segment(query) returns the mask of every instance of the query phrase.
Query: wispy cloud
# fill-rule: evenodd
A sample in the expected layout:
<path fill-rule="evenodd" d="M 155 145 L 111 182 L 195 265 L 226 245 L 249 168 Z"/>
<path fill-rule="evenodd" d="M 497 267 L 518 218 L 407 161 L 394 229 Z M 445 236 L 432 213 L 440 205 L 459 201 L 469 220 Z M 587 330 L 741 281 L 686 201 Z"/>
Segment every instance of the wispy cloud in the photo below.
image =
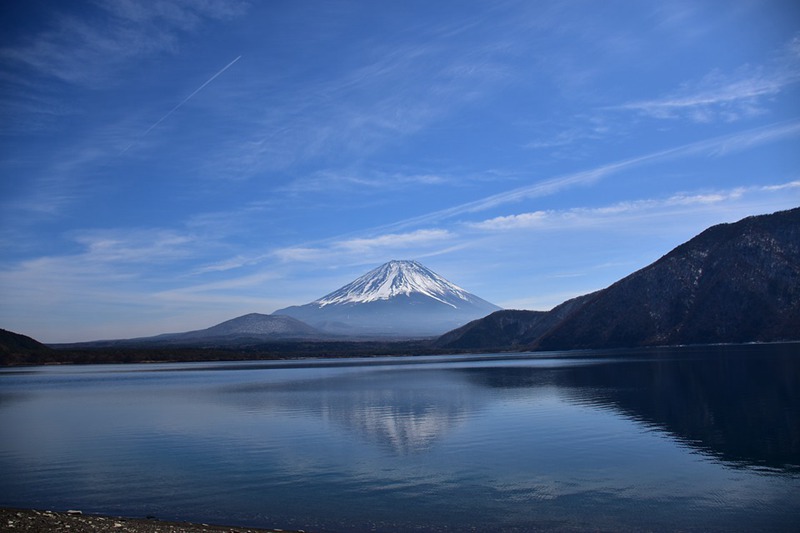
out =
<path fill-rule="evenodd" d="M 85 187 L 85 183 L 93 177 L 96 170 L 94 166 L 98 161 L 102 161 L 111 153 L 112 147 L 107 139 L 96 144 L 85 145 L 73 150 L 59 150 L 57 156 L 45 159 L 40 169 L 24 176 L 31 187 L 20 189 L 23 194 L 0 199 L 0 220 L 13 218 L 17 224 L 27 224 L 41 217 L 47 218 L 60 213 L 64 207 L 94 192 Z M 11 159 L 3 162 L 3 170 L 12 176 L 21 172 Z"/>
<path fill-rule="evenodd" d="M 148 229 L 146 230 L 98 230 L 82 232 L 74 236 L 74 241 L 84 247 L 84 251 L 79 258 L 82 262 L 94 264 L 116 264 L 120 265 L 139 264 L 153 265 L 166 261 L 170 261 L 192 254 L 197 241 L 196 236 L 189 235 L 167 230 Z"/>
<path fill-rule="evenodd" d="M 165 301 L 176 302 L 222 301 L 241 304 L 256 301 L 263 305 L 266 300 L 262 297 L 253 297 L 253 291 L 261 292 L 268 282 L 280 279 L 280 275 L 272 271 L 262 271 L 256 273 L 210 282 L 195 284 L 153 293 L 153 297 Z"/>
<path fill-rule="evenodd" d="M 394 223 L 383 227 L 383 229 L 407 227 L 422 224 L 429 224 L 467 214 L 480 212 L 503 205 L 529 199 L 551 195 L 572 187 L 591 185 L 609 176 L 643 165 L 678 158 L 702 155 L 719 156 L 754 147 L 762 144 L 800 135 L 800 121 L 776 124 L 712 138 L 638 156 L 574 173 L 543 180 L 530 185 L 518 188 Z"/>
<path fill-rule="evenodd" d="M 249 256 L 240 254 L 235 257 L 212 263 L 201 267 L 195 270 L 194 274 L 199 275 L 216 272 L 223 272 L 257 264 L 266 258 L 266 255 Z"/>
<path fill-rule="evenodd" d="M 131 146 L 131 138 L 138 135 L 139 141 L 233 64 L 235 60 L 208 80 L 141 134 L 144 127 L 132 118 L 133 112 L 118 104 L 119 94 L 136 89 L 136 82 L 119 73 L 143 59 L 175 51 L 176 41 L 217 21 L 239 16 L 247 7 L 240 0 L 225 0 L 194 3 L 181 0 L 160 0 L 152 2 L 123 0 L 119 2 L 73 6 L 69 11 L 54 6 L 45 19 L 30 21 L 31 29 L 15 40 L 4 39 L 0 55 L 0 115 L 4 127 L 0 129 L 10 140 L 0 170 L 29 185 L 17 188 L 14 195 L 0 199 L 4 213 L 21 219 L 23 224 L 60 214 L 66 207 L 106 189 L 110 180 L 96 178 L 109 176 L 108 164 Z M 14 160 L 16 146 L 37 147 L 39 153 L 24 153 L 28 160 L 18 166 Z M 38 134 L 34 143 L 29 140 L 28 134 Z M 114 105 L 106 105 L 109 97 L 114 99 Z"/>
<path fill-rule="evenodd" d="M 677 91 L 659 98 L 635 101 L 607 108 L 611 110 L 630 111 L 656 119 L 672 119 L 687 118 L 695 122 L 709 122 L 719 120 L 731 122 L 765 113 L 764 104 L 766 100 L 784 92 L 787 88 L 800 82 L 800 53 L 798 53 L 800 38 L 796 36 L 785 48 L 778 59 L 767 65 L 755 66 L 746 65 L 731 73 L 724 73 L 718 69 L 711 72 L 698 81 L 684 83 Z"/>
<path fill-rule="evenodd" d="M 100 282 L 97 276 L 102 273 L 102 280 L 117 277 L 130 277 L 147 278 L 154 282 L 164 265 L 173 265 L 188 258 L 202 257 L 213 246 L 207 241 L 202 241 L 198 235 L 174 230 L 157 228 L 113 229 L 76 231 L 68 233 L 67 237 L 71 244 L 67 251 L 41 256 L 35 259 L 3 262 L 0 266 L 7 273 L 34 270 L 43 274 L 42 269 L 52 268 L 52 279 L 67 275 L 89 282 Z"/>
<path fill-rule="evenodd" d="M 122 338 L 193 329 L 209 326 L 235 316 L 254 311 L 265 312 L 288 304 L 284 301 L 273 301 L 264 294 L 264 288 L 274 276 L 268 272 L 212 283 L 197 284 L 163 290 L 165 286 L 175 287 L 174 278 L 164 284 L 164 274 L 156 271 L 138 271 L 124 267 L 118 262 L 98 262 L 83 256 L 51 256 L 23 262 L 11 268 L 0 268 L 0 288 L 5 298 L 0 304 L 0 318 L 4 326 L 25 332 L 29 327 L 38 330 L 37 338 L 46 342 L 70 342 L 104 338 Z M 17 302 L 25 302 L 24 308 L 32 311 L 28 317 Z"/>
<path fill-rule="evenodd" d="M 476 44 L 469 54 L 459 53 L 456 43 L 441 41 L 417 43 L 409 39 L 382 46 L 359 57 L 359 63 L 332 76 L 315 79 L 288 71 L 282 79 L 282 90 L 276 90 L 268 76 L 246 89 L 249 94 L 268 94 L 270 105 L 265 107 L 262 100 L 250 100 L 252 107 L 242 119 L 243 135 L 230 141 L 218 156 L 220 161 L 218 175 L 233 178 L 246 178 L 267 172 L 284 170 L 301 162 L 306 165 L 310 161 L 343 161 L 369 155 L 408 136 L 415 134 L 458 109 L 482 98 L 507 79 L 507 70 L 499 53 L 490 43 Z"/>
<path fill-rule="evenodd" d="M 97 3 L 89 7 L 79 16 L 62 14 L 58 11 L 53 12 L 48 25 L 29 35 L 28 40 L 3 48 L 0 52 L 6 66 L 20 66 L 28 68 L 42 76 L 57 79 L 70 84 L 95 86 L 112 78 L 117 68 L 133 58 L 173 49 L 181 32 L 194 31 L 205 21 L 233 17 L 244 12 L 246 4 L 238 0 L 224 0 L 194 3 L 172 0 L 145 2 L 127 0 L 113 3 Z"/>
<path fill-rule="evenodd" d="M 354 238 L 334 240 L 318 246 L 301 246 L 278 249 L 273 252 L 274 256 L 284 261 L 301 262 L 318 261 L 335 257 L 340 261 L 351 261 L 355 258 L 367 262 L 374 261 L 376 257 L 384 257 L 395 254 L 404 254 L 413 249 L 415 253 L 429 251 L 431 247 L 440 248 L 443 243 L 447 243 L 456 236 L 448 230 L 442 229 L 422 229 L 406 233 L 391 233 L 362 238 Z"/>
<path fill-rule="evenodd" d="M 466 224 L 467 228 L 490 232 L 500 232 L 535 229 L 546 230 L 554 230 L 607 227 L 609 225 L 630 225 L 633 221 L 638 223 L 645 219 L 659 219 L 666 216 L 673 217 L 688 210 L 699 211 L 734 205 L 739 201 L 756 202 L 767 195 L 775 206 L 774 193 L 780 192 L 787 201 L 787 207 L 793 206 L 792 198 L 800 202 L 800 180 L 787 183 L 763 186 L 740 187 L 724 190 L 678 193 L 663 199 L 642 199 L 616 203 L 606 206 L 590 208 L 574 208 L 562 210 L 545 210 L 495 217 L 478 222 Z"/>
<path fill-rule="evenodd" d="M 453 237 L 449 231 L 441 229 L 425 229 L 409 233 L 399 234 L 389 234 L 368 238 L 359 238 L 342 241 L 335 244 L 334 248 L 345 250 L 351 253 L 365 253 L 370 252 L 376 249 L 399 248 L 405 248 L 413 246 L 428 245 L 432 243 L 439 243 Z"/>
<path fill-rule="evenodd" d="M 389 255 L 406 256 L 409 252 L 418 257 L 439 253 L 444 249 L 457 249 L 463 246 L 459 227 L 483 231 L 495 231 L 547 225 L 557 219 L 575 224 L 592 214 L 595 218 L 603 214 L 607 219 L 613 213 L 646 213 L 648 208 L 663 204 L 672 206 L 718 202 L 731 199 L 741 192 L 731 191 L 675 195 L 666 203 L 662 200 L 643 200 L 617 204 L 595 211 L 580 209 L 556 214 L 544 211 L 507 215 L 476 222 L 465 221 L 447 228 L 435 227 L 444 221 L 535 198 L 558 193 L 572 187 L 591 185 L 616 173 L 642 165 L 677 158 L 703 155 L 717 157 L 765 144 L 800 135 L 800 122 L 788 122 L 708 139 L 612 163 L 584 171 L 540 181 L 534 184 L 387 225 L 361 230 L 361 236 L 341 236 L 314 243 L 285 247 L 242 255 L 210 263 L 194 273 L 204 274 L 250 267 L 267 262 L 272 258 L 289 263 L 303 263 L 333 260 L 346 263 L 354 261 L 373 262 L 382 260 Z M 797 190 L 793 183 L 773 186 L 793 192 Z M 414 231 L 399 231 L 412 226 L 424 226 Z M 228 215 L 220 214 L 214 221 L 229 219 Z"/>
<path fill-rule="evenodd" d="M 434 253 L 446 244 L 445 248 L 462 248 L 464 236 L 457 227 L 483 231 L 496 231 L 560 223 L 578 224 L 583 220 L 610 220 L 609 216 L 635 213 L 643 215 L 659 206 L 694 208 L 703 203 L 725 205 L 724 200 L 732 200 L 745 192 L 751 193 L 757 189 L 746 189 L 684 195 L 675 195 L 667 200 L 643 200 L 620 203 L 595 210 L 578 208 L 562 212 L 540 211 L 502 216 L 477 222 L 463 221 L 446 229 L 439 228 L 431 229 L 447 220 L 474 214 L 529 199 L 556 194 L 573 187 L 588 186 L 617 173 L 644 165 L 678 158 L 702 156 L 719 157 L 760 145 L 800 135 L 800 121 L 771 125 L 691 143 L 600 166 L 592 169 L 540 181 L 536 183 L 390 224 L 364 230 L 366 237 L 332 238 L 323 243 L 282 248 L 272 252 L 273 256 L 287 262 L 309 262 L 335 258 L 361 256 L 366 262 L 413 249 L 415 254 Z M 773 186 L 795 192 L 795 182 Z M 408 232 L 398 230 L 421 225 L 426 228 Z M 775 205 L 775 200 L 768 200 L 765 205 Z"/>
<path fill-rule="evenodd" d="M 458 179 L 452 176 L 439 173 L 409 173 L 376 171 L 355 169 L 357 170 L 337 171 L 329 170 L 319 171 L 307 176 L 302 176 L 283 186 L 277 187 L 276 192 L 291 194 L 326 194 L 332 191 L 346 191 L 362 194 L 383 193 L 389 190 L 399 190 L 411 188 L 434 186 L 457 186 L 469 180 L 464 178 Z"/>
<path fill-rule="evenodd" d="M 526 213 L 502 216 L 496 217 L 475 223 L 467 223 L 468 227 L 474 228 L 479 230 L 496 231 L 519 229 L 525 229 L 543 225 L 552 215 L 545 211 L 535 211 Z"/>
<path fill-rule="evenodd" d="M 142 314 L 130 317 L 129 328 L 116 324 L 120 336 L 130 336 L 137 332 L 163 332 L 171 321 L 191 322 L 193 313 L 210 314 L 208 309 L 199 311 L 186 306 L 193 294 L 199 302 L 204 295 L 207 301 L 219 298 L 214 311 L 219 319 L 232 309 L 241 310 L 255 299 L 243 289 L 237 304 L 233 281 L 227 281 L 229 293 L 220 298 L 223 288 L 216 288 L 210 283 L 186 291 L 185 298 L 172 301 L 159 297 L 164 288 L 179 285 L 189 270 L 188 264 L 214 254 L 215 246 L 193 234 L 168 229 L 145 228 L 139 229 L 79 231 L 67 234 L 73 243 L 69 250 L 53 251 L 48 255 L 18 260 L 7 258 L 0 262 L 0 291 L 5 297 L 0 304 L 0 319 L 9 326 L 19 320 L 19 308 L 31 309 L 34 315 L 28 318 L 46 332 L 45 341 L 84 340 L 111 335 L 109 326 L 118 312 L 130 313 L 133 308 Z"/>
<path fill-rule="evenodd" d="M 687 117 L 696 122 L 709 122 L 718 118 L 730 121 L 757 115 L 763 112 L 760 104 L 761 98 L 776 95 L 788 85 L 797 82 L 800 76 L 787 74 L 780 76 L 753 76 L 741 79 L 727 79 L 715 72 L 708 76 L 696 87 L 686 87 L 677 94 L 660 99 L 639 101 L 617 106 L 617 109 L 634 111 L 657 119 L 669 119 Z"/>
<path fill-rule="evenodd" d="M 580 121 L 581 125 L 568 128 L 545 138 L 539 138 L 524 145 L 523 147 L 528 149 L 541 150 L 557 148 L 574 145 L 575 143 L 585 141 L 595 141 L 605 138 L 609 133 L 610 129 L 599 116 L 597 117 L 578 117 L 575 119 Z"/>
<path fill-rule="evenodd" d="M 0 114 L 3 124 L 0 133 L 9 136 L 52 131 L 63 123 L 64 118 L 86 114 L 88 106 L 96 113 L 97 109 L 81 97 L 87 89 L 95 93 L 102 90 L 116 90 L 125 70 L 140 60 L 177 52 L 182 39 L 214 22 L 240 16 L 247 8 L 247 4 L 239 0 L 188 2 L 181 0 L 160 0 L 149 2 L 134 0 L 122 0 L 118 2 L 92 2 L 64 9 L 57 5 L 49 6 L 47 18 L 28 21 L 31 28 L 16 40 L 4 39 L 0 51 Z"/>

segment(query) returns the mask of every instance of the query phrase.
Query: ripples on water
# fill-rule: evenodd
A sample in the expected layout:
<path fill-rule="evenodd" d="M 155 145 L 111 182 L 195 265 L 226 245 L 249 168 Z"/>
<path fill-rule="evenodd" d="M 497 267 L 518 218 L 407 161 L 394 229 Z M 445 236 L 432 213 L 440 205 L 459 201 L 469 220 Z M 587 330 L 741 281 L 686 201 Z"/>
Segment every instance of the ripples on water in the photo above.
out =
<path fill-rule="evenodd" d="M 94 512 L 324 531 L 459 531 L 481 528 L 497 531 L 608 529 L 613 530 L 792 531 L 800 521 L 800 352 L 797 345 L 599 353 L 565 357 L 521 355 L 262 363 L 134 365 L 13 369 L 0 374 L 0 505 L 59 509 L 76 508 Z"/>

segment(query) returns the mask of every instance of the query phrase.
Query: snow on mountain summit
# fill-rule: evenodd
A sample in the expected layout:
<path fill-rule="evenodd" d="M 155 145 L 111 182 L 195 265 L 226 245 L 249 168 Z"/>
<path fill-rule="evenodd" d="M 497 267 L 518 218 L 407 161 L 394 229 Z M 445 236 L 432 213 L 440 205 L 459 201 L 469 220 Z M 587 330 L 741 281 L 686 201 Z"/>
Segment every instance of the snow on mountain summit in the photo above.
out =
<path fill-rule="evenodd" d="M 416 261 L 394 260 L 377 267 L 337 290 L 308 304 L 277 310 L 273 314 L 291 316 L 325 332 L 341 335 L 358 335 L 394 337 L 414 337 L 439 335 L 501 308 L 476 296 L 448 281 Z"/>
<path fill-rule="evenodd" d="M 341 288 L 313 302 L 321 307 L 333 304 L 364 303 L 385 300 L 401 295 L 422 294 L 457 309 L 459 301 L 467 302 L 471 301 L 471 296 L 468 292 L 443 278 L 416 261 L 394 260 L 374 269 Z"/>

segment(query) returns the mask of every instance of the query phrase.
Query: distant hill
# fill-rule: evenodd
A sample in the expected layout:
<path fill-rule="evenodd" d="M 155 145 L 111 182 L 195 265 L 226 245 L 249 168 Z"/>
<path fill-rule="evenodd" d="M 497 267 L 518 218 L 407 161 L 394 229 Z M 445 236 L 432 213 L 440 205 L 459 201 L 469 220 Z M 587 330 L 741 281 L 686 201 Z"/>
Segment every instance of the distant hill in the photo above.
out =
<path fill-rule="evenodd" d="M 46 359 L 54 351 L 45 345 L 27 336 L 9 331 L 4 329 L 0 329 L 0 365 L 18 364 L 22 364 L 26 362 L 38 361 L 43 358 Z"/>
<path fill-rule="evenodd" d="M 50 349 L 45 345 L 37 341 L 30 337 L 3 329 L 0 329 L 0 354 L 23 353 L 49 351 Z"/>
<path fill-rule="evenodd" d="M 275 341 L 303 340 L 325 338 L 327 335 L 308 325 L 291 317 L 251 313 L 221 323 L 205 329 L 179 333 L 162 334 L 157 336 L 115 340 L 103 340 L 69 344 L 53 345 L 61 349 L 106 348 L 147 347 L 222 348 L 241 347 Z"/>
<path fill-rule="evenodd" d="M 497 311 L 484 318 L 473 321 L 438 338 L 434 343 L 436 347 L 463 350 L 502 350 L 526 348 L 555 326 L 571 312 L 594 295 L 590 294 L 569 300 L 550 311 L 506 310 Z"/>
<path fill-rule="evenodd" d="M 768 215 L 750 217 L 733 224 L 721 224 L 708 229 L 655 262 L 605 289 L 570 301 L 546 313 L 509 311 L 500 311 L 441 337 L 436 343 L 439 348 L 484 349 L 490 343 L 496 349 L 562 350 L 688 344 L 730 343 L 800 340 L 800 208 Z"/>
<path fill-rule="evenodd" d="M 381 265 L 339 289 L 313 302 L 299 306 L 294 306 L 275 311 L 274 315 L 286 315 L 294 317 L 322 330 L 339 335 L 406 338 L 436 336 L 477 318 L 483 317 L 500 308 L 462 289 L 415 261 L 395 260 Z"/>
<path fill-rule="evenodd" d="M 288 316 L 278 316 L 255 313 L 251 313 L 221 323 L 206 329 L 174 334 L 162 335 L 155 338 L 181 343 L 189 341 L 216 339 L 239 339 L 246 338 L 265 339 L 303 339 L 323 336 L 321 332 L 305 323 Z"/>

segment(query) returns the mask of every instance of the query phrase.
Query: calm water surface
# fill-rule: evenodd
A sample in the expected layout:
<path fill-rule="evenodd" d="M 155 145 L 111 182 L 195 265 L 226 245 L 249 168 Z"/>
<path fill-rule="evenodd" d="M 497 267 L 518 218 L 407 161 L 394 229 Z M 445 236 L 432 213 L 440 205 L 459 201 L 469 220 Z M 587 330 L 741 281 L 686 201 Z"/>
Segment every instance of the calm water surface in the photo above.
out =
<path fill-rule="evenodd" d="M 528 531 L 532 530 L 797 531 L 800 526 L 800 345 L 696 348 L 589 353 L 362 359 L 304 362 L 74 366 L 11 369 L 0 372 L 0 505 L 162 518 L 317 531 Z"/>

